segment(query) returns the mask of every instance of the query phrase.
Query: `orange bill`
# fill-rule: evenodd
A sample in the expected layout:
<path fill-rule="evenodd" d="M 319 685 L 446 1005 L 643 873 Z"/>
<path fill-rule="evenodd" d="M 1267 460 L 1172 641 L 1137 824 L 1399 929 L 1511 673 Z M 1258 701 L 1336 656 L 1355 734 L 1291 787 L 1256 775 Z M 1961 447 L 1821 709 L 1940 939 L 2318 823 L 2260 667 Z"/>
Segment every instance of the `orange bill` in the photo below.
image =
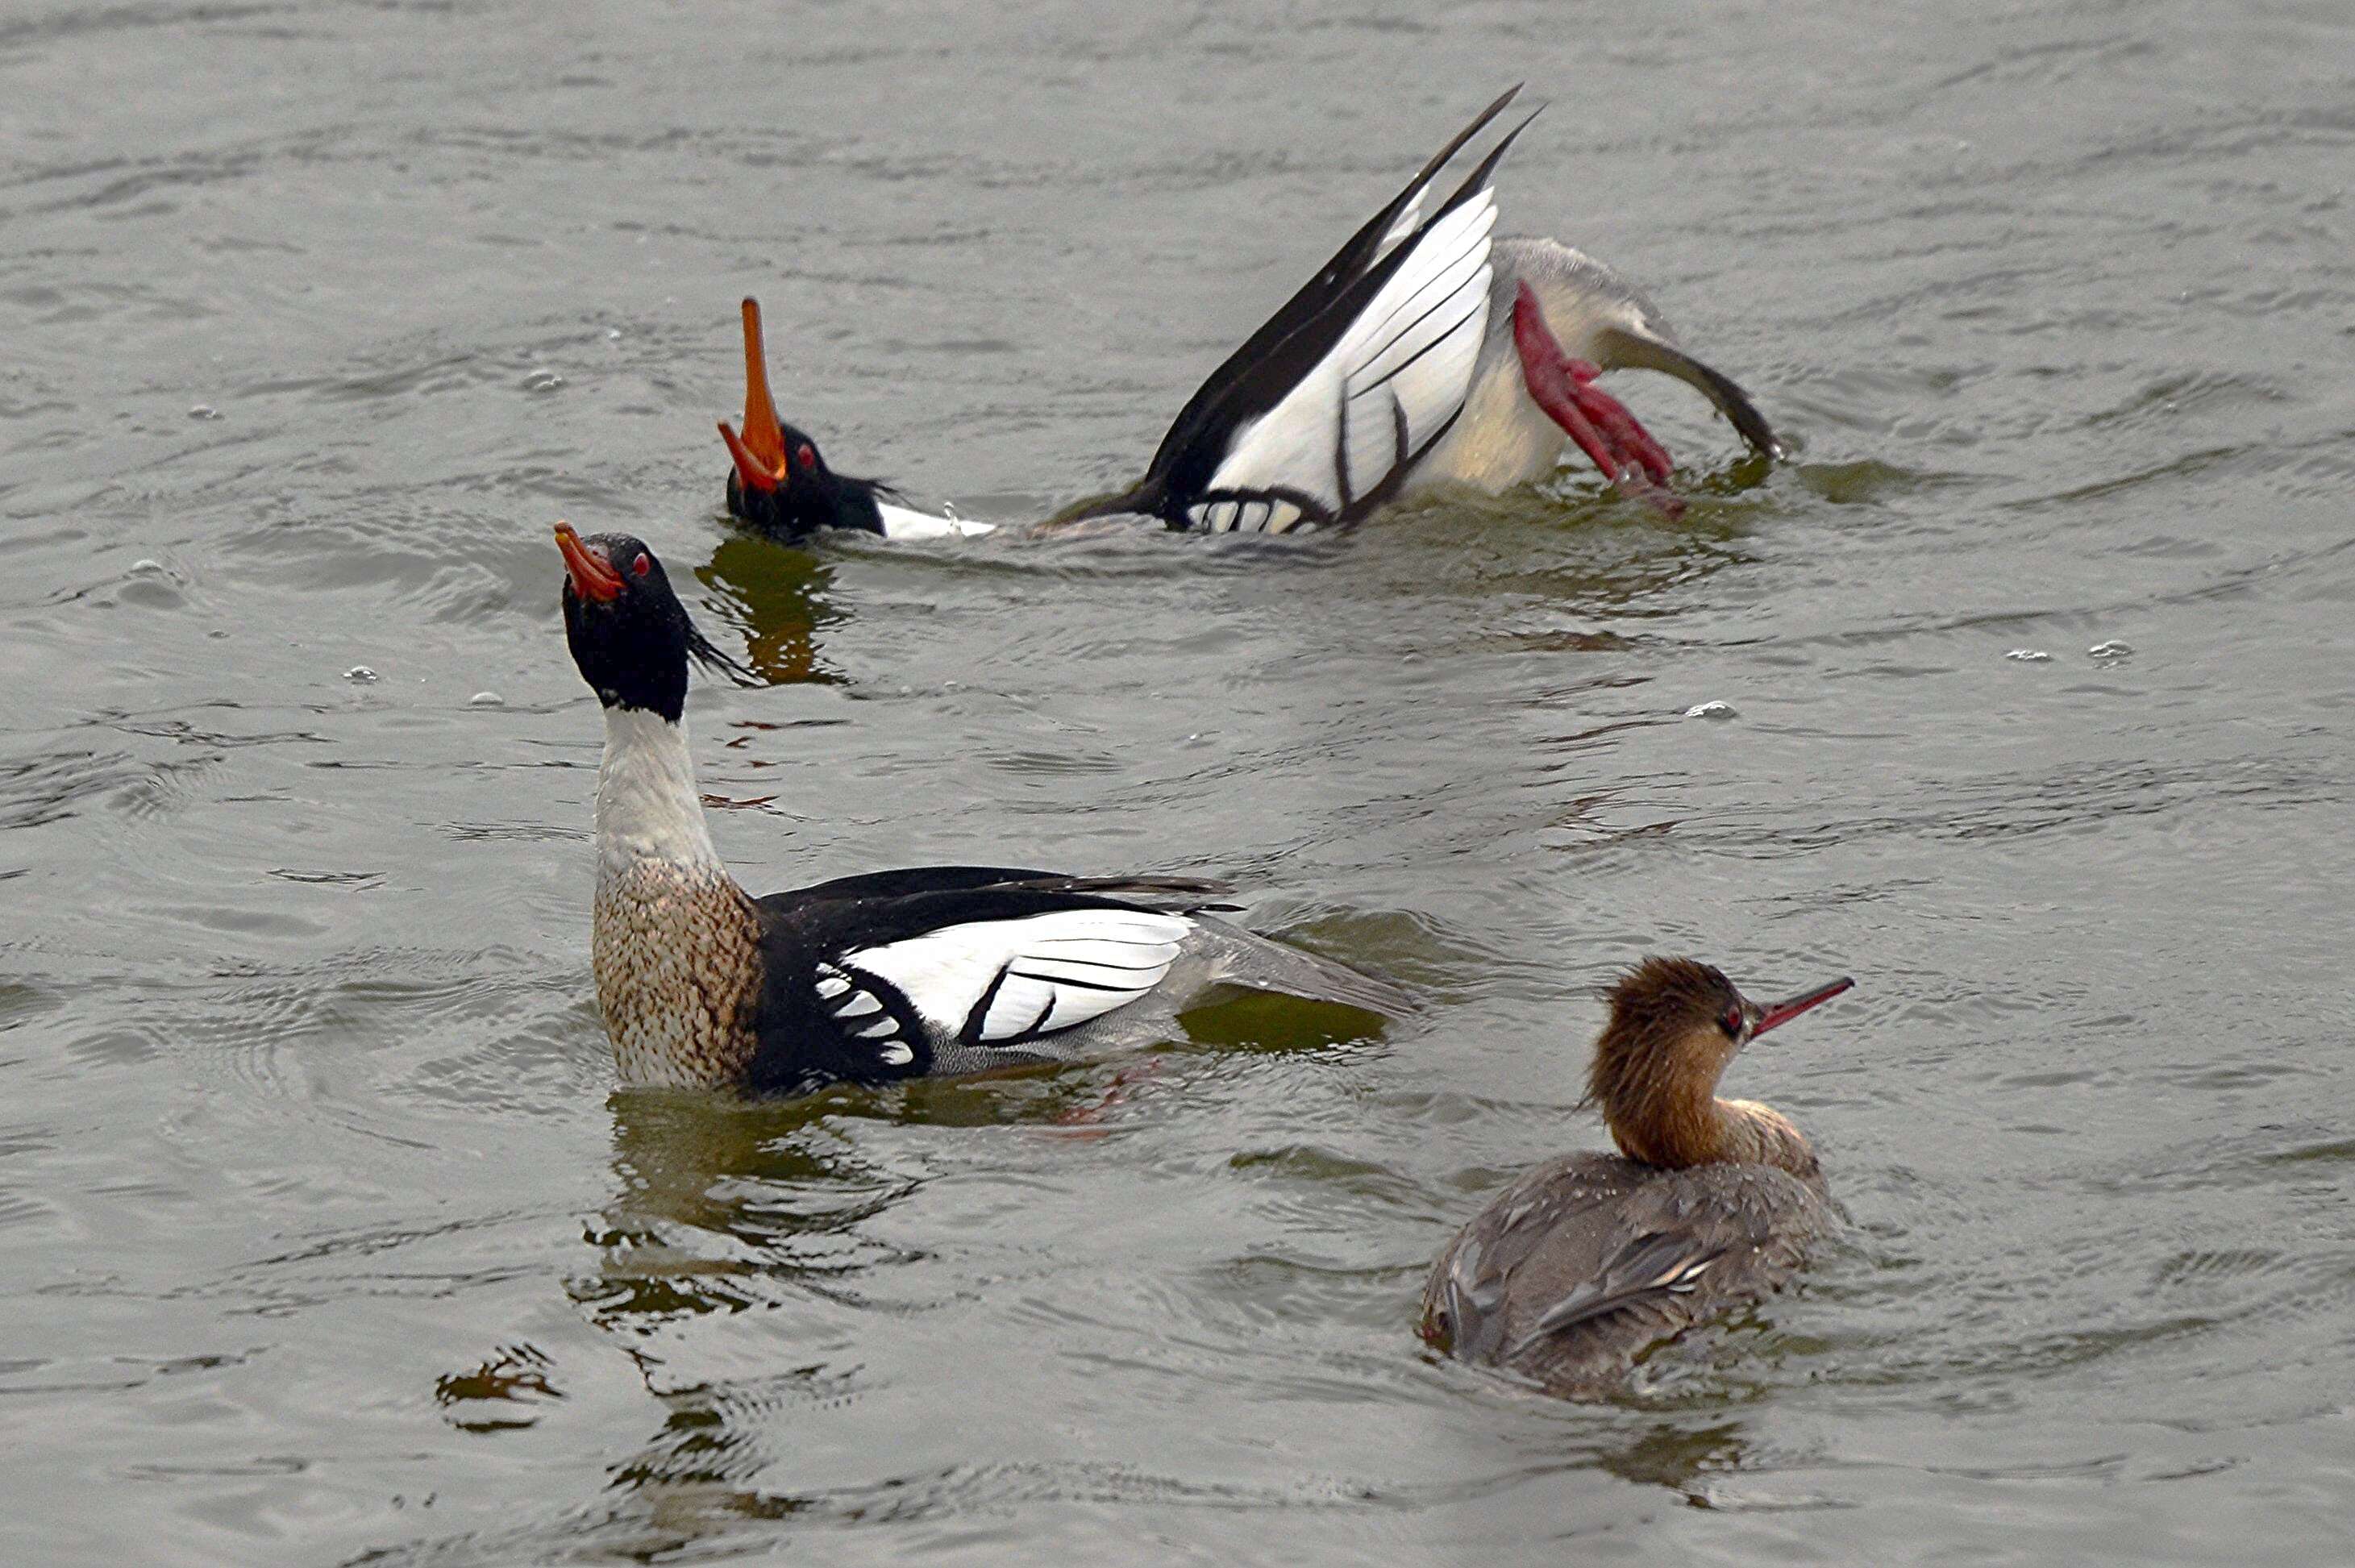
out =
<path fill-rule="evenodd" d="M 765 368 L 765 355 L 759 304 L 748 295 L 741 304 L 746 382 L 746 390 L 741 443 L 771 475 L 782 475 L 785 466 L 785 455 L 779 421 L 772 398 Z"/>
<path fill-rule="evenodd" d="M 598 552 L 587 546 L 569 522 L 559 520 L 554 526 L 555 538 L 574 589 L 582 598 L 598 603 L 610 603 L 621 594 L 624 583 L 619 572 Z"/>
<path fill-rule="evenodd" d="M 747 447 L 725 420 L 718 421 L 717 427 L 736 467 L 740 480 L 748 490 L 767 493 L 774 491 L 781 482 L 783 469 L 781 463 L 773 471 L 767 467 Z"/>

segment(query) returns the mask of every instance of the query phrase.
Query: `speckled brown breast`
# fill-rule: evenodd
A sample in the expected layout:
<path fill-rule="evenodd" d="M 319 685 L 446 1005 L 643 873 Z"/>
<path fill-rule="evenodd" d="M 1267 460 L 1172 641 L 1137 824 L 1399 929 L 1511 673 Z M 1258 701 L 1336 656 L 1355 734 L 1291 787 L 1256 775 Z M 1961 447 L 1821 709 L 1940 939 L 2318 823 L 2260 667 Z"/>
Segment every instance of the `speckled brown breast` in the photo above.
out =
<path fill-rule="evenodd" d="M 634 1085 L 712 1086 L 743 1082 L 755 1048 L 754 1021 L 761 984 L 757 917 L 751 902 L 722 870 L 645 860 L 601 875 L 594 905 L 592 951 L 598 997 L 623 1083 Z"/>

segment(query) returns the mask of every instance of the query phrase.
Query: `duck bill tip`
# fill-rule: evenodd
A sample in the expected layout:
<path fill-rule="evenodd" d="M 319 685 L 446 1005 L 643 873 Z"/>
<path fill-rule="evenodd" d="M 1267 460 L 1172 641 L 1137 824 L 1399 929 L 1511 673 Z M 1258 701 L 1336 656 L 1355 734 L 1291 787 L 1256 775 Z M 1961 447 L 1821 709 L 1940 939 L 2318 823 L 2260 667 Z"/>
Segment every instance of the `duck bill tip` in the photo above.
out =
<path fill-rule="evenodd" d="M 620 574 L 601 555 L 587 545 L 569 522 L 559 520 L 554 526 L 554 538 L 564 560 L 570 585 L 583 599 L 597 603 L 610 603 L 621 593 L 623 584 Z"/>
<path fill-rule="evenodd" d="M 1852 977 L 1843 976 L 1764 1007 L 1753 1031 L 1753 1038 L 1783 1024 L 1852 988 L 1855 983 Z"/>
<path fill-rule="evenodd" d="M 782 462 L 773 469 L 763 464 L 727 421 L 723 420 L 717 422 L 719 432 L 730 455 L 741 481 L 748 489 L 764 494 L 773 492 L 780 486 L 783 472 Z"/>

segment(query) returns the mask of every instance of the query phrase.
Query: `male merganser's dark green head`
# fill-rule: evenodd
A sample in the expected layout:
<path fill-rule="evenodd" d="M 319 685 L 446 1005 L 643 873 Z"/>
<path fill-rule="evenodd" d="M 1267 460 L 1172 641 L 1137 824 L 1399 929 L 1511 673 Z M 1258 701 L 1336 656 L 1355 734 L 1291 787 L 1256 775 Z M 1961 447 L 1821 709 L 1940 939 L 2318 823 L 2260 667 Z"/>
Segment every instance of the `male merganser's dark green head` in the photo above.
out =
<path fill-rule="evenodd" d="M 717 427 L 734 464 L 727 482 L 728 510 L 757 531 L 785 542 L 795 542 L 822 528 L 843 528 L 879 533 L 885 531 L 878 503 L 879 483 L 834 474 L 807 433 L 778 419 L 768 385 L 758 303 L 748 297 L 741 303 L 747 388 L 741 435 L 722 420 Z"/>
<path fill-rule="evenodd" d="M 567 569 L 562 601 L 569 645 L 581 674 L 606 708 L 651 711 L 676 724 L 683 718 L 689 656 L 711 666 L 731 663 L 697 628 L 671 586 L 661 562 L 639 539 L 618 532 L 581 538 L 568 523 L 558 522 L 554 533 Z"/>

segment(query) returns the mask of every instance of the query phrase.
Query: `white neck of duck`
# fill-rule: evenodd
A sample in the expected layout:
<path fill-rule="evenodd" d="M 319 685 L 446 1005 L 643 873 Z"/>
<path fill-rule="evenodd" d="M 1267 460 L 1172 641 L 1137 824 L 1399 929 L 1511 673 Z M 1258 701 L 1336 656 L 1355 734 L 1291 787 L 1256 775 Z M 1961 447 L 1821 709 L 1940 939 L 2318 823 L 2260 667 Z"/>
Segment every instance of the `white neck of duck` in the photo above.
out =
<path fill-rule="evenodd" d="M 650 862 L 685 869 L 720 871 L 720 863 L 709 834 L 697 784 L 685 727 L 652 711 L 610 707 L 605 709 L 606 737 L 596 795 L 595 827 L 601 881 Z"/>
<path fill-rule="evenodd" d="M 600 1004 L 623 1084 L 713 1087 L 742 1082 L 756 1047 L 753 1026 L 763 973 L 759 954 L 760 928 L 753 904 L 719 859 L 707 826 L 683 727 L 651 712 L 607 709 L 607 737 L 595 804 L 599 866 L 591 950 Z"/>

